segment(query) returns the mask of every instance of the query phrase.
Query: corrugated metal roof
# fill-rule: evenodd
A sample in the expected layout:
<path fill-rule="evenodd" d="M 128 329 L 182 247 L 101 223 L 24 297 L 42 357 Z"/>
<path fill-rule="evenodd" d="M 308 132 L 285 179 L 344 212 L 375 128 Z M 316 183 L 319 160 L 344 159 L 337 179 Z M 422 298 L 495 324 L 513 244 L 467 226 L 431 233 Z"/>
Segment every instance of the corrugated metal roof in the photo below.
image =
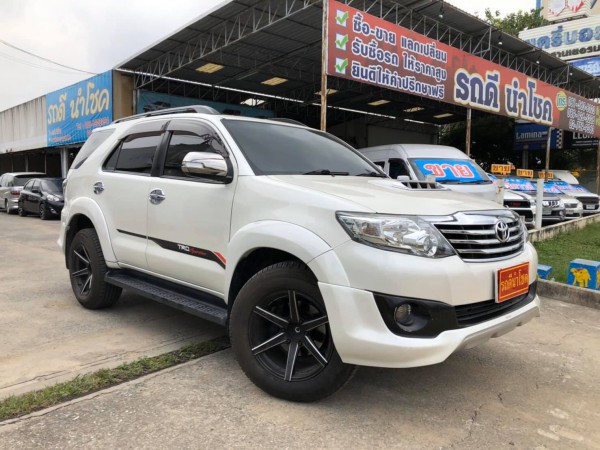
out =
<path fill-rule="evenodd" d="M 314 93 L 320 90 L 322 3 L 317 2 L 305 9 L 246 36 L 240 40 L 220 47 L 214 52 L 202 59 L 193 61 L 171 71 L 168 75 L 188 81 L 262 93 L 297 98 L 298 90 L 304 89 L 303 101 L 315 101 L 318 97 Z M 336 79 L 331 81 L 332 85 L 344 84 L 344 91 L 330 97 L 330 104 L 380 113 L 403 116 L 435 123 L 443 123 L 456 120 L 466 110 L 451 105 L 426 100 L 397 92 L 385 91 L 375 87 Z M 218 40 L 224 36 L 219 33 L 225 21 L 232 25 L 240 14 L 248 14 L 250 8 L 262 5 L 269 1 L 274 11 L 278 8 L 279 18 L 286 13 L 280 9 L 284 1 L 273 0 L 233 0 L 124 62 L 118 68 L 134 71 L 149 70 L 146 64 L 180 48 L 212 30 Z M 442 3 L 438 0 L 355 0 L 345 2 L 356 8 L 375 14 L 374 6 L 384 11 L 394 7 L 394 13 L 385 19 L 392 21 L 406 18 L 409 13 L 414 14 L 416 23 L 422 17 L 437 21 Z M 548 54 L 513 36 L 502 34 L 502 49 L 532 62 L 539 60 L 541 70 L 554 70 L 569 67 L 566 63 Z M 443 3 L 443 24 L 477 39 L 490 30 L 489 24 L 447 3 Z M 225 68 L 212 74 L 199 73 L 195 69 L 208 62 L 223 64 Z M 592 78 L 587 72 L 571 68 L 571 81 L 579 82 Z M 261 82 L 273 76 L 283 77 L 290 81 L 276 86 L 267 86 Z M 369 102 L 380 98 L 391 98 L 391 103 L 375 107 L 369 106 Z M 454 113 L 453 118 L 437 119 L 432 118 L 441 110 L 448 110 Z M 402 111 L 415 104 L 428 106 L 420 112 L 407 113 Z M 238 22 L 239 27 L 252 27 L 251 19 Z M 600 97 L 600 83 L 594 83 L 596 97 Z M 491 36 L 496 40 L 501 32 L 495 29 Z M 414 29 L 421 32 L 423 21 Z"/>

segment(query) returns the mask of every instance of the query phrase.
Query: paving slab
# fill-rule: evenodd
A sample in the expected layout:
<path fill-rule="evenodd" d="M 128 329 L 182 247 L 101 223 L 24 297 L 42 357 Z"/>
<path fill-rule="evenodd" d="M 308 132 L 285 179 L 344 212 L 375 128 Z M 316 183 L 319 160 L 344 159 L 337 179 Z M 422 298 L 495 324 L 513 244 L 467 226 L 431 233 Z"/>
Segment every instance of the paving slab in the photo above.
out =
<path fill-rule="evenodd" d="M 29 448 L 59 449 L 104 448 L 137 449 L 172 448 L 316 448 L 571 449 L 596 449 L 600 447 L 600 311 L 542 298 L 542 316 L 517 330 L 478 347 L 457 353 L 440 365 L 402 370 L 394 369 L 361 368 L 353 380 L 338 394 L 315 404 L 295 404 L 272 398 L 255 387 L 239 369 L 230 350 L 225 351 L 76 400 L 64 405 L 0 425 L 0 449 Z"/>

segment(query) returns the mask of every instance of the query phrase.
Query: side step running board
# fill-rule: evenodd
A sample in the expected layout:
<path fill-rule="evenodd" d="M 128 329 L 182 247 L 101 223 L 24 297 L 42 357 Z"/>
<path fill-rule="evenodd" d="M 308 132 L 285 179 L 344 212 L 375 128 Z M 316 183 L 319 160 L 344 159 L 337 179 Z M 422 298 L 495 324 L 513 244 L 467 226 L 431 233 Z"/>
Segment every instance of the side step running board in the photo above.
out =
<path fill-rule="evenodd" d="M 227 307 L 223 300 L 205 293 L 184 287 L 165 281 L 124 271 L 108 271 L 105 276 L 106 282 L 171 307 L 178 309 L 214 323 L 225 326 L 227 322 L 228 312 Z"/>

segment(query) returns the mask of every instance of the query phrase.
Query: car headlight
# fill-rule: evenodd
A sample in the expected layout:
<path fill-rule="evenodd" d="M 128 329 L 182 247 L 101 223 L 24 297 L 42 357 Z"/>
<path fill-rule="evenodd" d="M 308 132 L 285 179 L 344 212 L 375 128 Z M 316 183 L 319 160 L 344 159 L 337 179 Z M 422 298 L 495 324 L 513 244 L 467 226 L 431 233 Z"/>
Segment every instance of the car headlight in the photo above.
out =
<path fill-rule="evenodd" d="M 559 206 L 564 208 L 565 206 L 565 201 L 564 203 L 563 199 L 559 199 Z"/>
<path fill-rule="evenodd" d="M 454 250 L 442 235 L 435 227 L 419 216 L 386 215 L 338 212 L 336 215 L 339 222 L 353 240 L 386 250 L 393 251 L 425 257 L 438 258 L 450 256 L 455 254 Z"/>
<path fill-rule="evenodd" d="M 61 198 L 55 195 L 50 194 L 47 196 L 47 200 L 52 201 L 57 201 L 55 202 L 61 201 Z"/>
<path fill-rule="evenodd" d="M 536 207 L 536 201 L 535 199 L 531 199 L 530 202 L 530 206 L 532 207 Z"/>

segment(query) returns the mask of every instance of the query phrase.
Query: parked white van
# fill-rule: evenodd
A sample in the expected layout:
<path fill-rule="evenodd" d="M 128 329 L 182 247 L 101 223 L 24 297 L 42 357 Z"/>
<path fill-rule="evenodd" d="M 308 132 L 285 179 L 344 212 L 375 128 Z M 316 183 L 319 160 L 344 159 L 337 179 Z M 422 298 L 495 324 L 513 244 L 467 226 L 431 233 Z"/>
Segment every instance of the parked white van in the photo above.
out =
<path fill-rule="evenodd" d="M 496 201 L 496 186 L 480 166 L 463 152 L 453 147 L 438 145 L 416 144 L 390 144 L 386 145 L 359 149 L 360 152 L 377 165 L 381 167 L 391 178 L 397 178 L 424 181 L 429 174 L 435 176 L 437 182 L 454 191 L 469 194 L 476 194 L 481 198 Z"/>

